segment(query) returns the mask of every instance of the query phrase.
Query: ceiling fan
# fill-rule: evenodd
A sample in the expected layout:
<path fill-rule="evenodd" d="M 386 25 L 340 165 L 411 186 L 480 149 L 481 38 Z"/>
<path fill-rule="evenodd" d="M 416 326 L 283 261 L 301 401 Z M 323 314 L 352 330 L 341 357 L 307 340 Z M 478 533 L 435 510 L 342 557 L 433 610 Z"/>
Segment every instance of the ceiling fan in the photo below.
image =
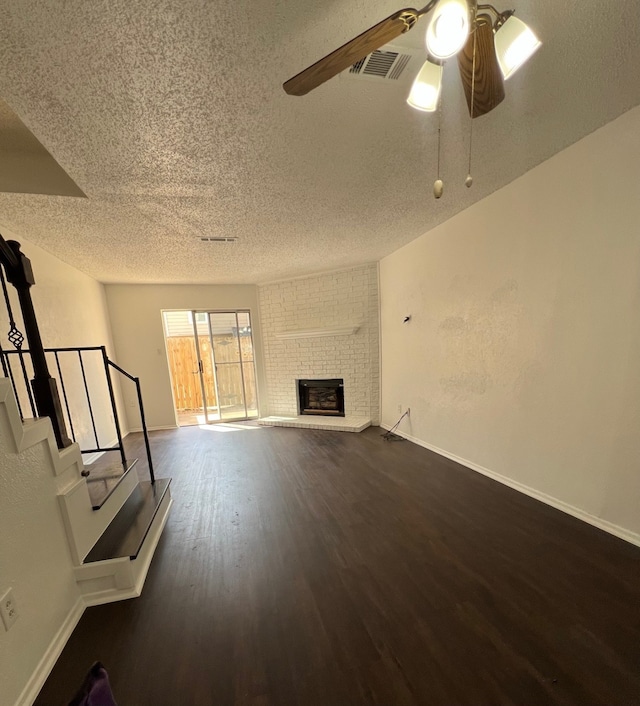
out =
<path fill-rule="evenodd" d="M 478 4 L 476 0 L 432 0 L 420 10 L 409 8 L 399 10 L 282 84 L 286 93 L 298 96 L 304 95 L 389 42 L 412 29 L 421 17 L 433 13 L 425 35 L 428 57 L 415 79 L 407 102 L 416 109 L 429 112 L 435 111 L 438 106 L 444 61 L 456 55 L 471 117 L 476 118 L 493 110 L 505 97 L 504 80 L 513 74 L 542 44 L 529 27 L 514 16 L 514 9 L 500 12 L 488 4 Z"/>

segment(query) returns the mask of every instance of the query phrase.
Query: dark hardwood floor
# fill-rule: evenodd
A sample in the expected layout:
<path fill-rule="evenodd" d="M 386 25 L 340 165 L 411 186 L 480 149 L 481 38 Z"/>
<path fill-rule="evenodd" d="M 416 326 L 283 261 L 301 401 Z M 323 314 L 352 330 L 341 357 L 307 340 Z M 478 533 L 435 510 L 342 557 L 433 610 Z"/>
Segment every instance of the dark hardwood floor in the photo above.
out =
<path fill-rule="evenodd" d="M 279 428 L 256 428 L 225 432 L 190 427 L 151 435 L 157 476 L 172 475 L 173 509 L 140 598 L 87 609 L 40 695 L 37 706 L 65 705 L 94 659 L 106 665 L 119 706 L 323 705 L 544 706 L 548 704 L 626 706 L 640 703 L 640 549 L 410 443 L 384 441 L 375 427 L 360 434 Z"/>

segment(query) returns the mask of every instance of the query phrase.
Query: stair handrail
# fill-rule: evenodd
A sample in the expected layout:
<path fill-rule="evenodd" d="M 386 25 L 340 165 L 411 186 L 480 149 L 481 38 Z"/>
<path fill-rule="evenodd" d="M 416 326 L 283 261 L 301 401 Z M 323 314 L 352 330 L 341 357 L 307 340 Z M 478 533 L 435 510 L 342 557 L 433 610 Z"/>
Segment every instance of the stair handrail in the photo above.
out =
<path fill-rule="evenodd" d="M 148 432 L 145 415 L 142 395 L 139 377 L 132 375 L 115 363 L 106 356 L 106 350 L 103 346 L 103 352 L 106 365 L 111 367 L 135 383 L 142 430 L 147 456 L 151 484 L 155 484 L 155 478 L 151 454 Z M 115 398 L 112 397 L 112 402 L 115 410 Z M 107 379 L 110 380 L 110 375 L 107 375 Z M 110 392 L 112 393 L 111 387 Z"/>
<path fill-rule="evenodd" d="M 108 356 L 106 346 L 81 346 L 79 347 L 60 347 L 43 349 L 44 354 L 54 354 L 65 406 L 73 440 L 76 441 L 72 416 L 67 396 L 64 376 L 61 368 L 59 354 L 64 353 L 77 353 L 82 374 L 82 379 L 95 442 L 95 448 L 81 448 L 81 453 L 100 453 L 110 451 L 120 451 L 123 466 L 127 464 L 116 399 L 111 374 L 111 368 L 135 383 L 138 405 L 151 483 L 155 485 L 155 479 L 153 463 L 141 389 L 140 378 L 131 374 L 113 361 Z M 83 362 L 82 352 L 100 352 L 105 372 L 106 381 L 117 438 L 117 444 L 113 446 L 101 446 L 98 436 L 90 393 Z M 12 372 L 12 368 L 9 359 L 11 355 L 20 355 L 24 353 L 29 353 L 29 350 L 15 350 L 4 351 L 0 346 L 0 356 L 5 374 L 11 380 L 19 410 L 22 417 L 18 390 Z"/>

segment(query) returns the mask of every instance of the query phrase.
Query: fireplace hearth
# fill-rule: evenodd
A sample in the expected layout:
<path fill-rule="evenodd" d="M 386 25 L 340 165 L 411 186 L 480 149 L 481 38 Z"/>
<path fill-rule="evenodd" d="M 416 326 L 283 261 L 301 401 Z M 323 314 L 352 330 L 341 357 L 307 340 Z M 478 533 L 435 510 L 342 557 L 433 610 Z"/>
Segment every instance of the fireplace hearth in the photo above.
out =
<path fill-rule="evenodd" d="M 344 379 L 299 379 L 298 384 L 299 415 L 313 415 L 345 417 L 344 399 Z"/>

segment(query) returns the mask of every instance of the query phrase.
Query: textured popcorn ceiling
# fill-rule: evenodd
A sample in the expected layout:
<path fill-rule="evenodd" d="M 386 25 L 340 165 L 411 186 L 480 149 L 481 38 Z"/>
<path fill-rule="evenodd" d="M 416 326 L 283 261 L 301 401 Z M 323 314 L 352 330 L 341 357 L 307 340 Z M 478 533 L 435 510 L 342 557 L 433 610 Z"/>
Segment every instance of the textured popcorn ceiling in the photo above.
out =
<path fill-rule="evenodd" d="M 104 282 L 179 282 L 254 283 L 377 260 L 510 181 L 640 102 L 640 43 L 637 39 L 640 11 L 635 0 L 599 4 L 593 0 L 512 0 L 519 16 L 536 29 L 545 44 L 535 57 L 507 83 L 507 99 L 493 113 L 474 121 L 473 189 L 465 189 L 469 120 L 455 63 L 445 68 L 442 170 L 446 195 L 437 203 L 431 194 L 436 154 L 436 116 L 417 113 L 405 104 L 405 87 L 336 78 L 301 99 L 284 94 L 281 82 L 401 6 L 398 2 L 382 0 L 275 0 L 271 2 L 170 0 L 1 0 L 0 5 L 0 97 L 9 104 L 89 198 L 83 199 L 0 193 L 0 226 L 30 240 Z M 400 41 L 409 46 L 421 46 L 427 19 Z M 237 243 L 201 243 L 200 236 L 238 236 Z"/>

